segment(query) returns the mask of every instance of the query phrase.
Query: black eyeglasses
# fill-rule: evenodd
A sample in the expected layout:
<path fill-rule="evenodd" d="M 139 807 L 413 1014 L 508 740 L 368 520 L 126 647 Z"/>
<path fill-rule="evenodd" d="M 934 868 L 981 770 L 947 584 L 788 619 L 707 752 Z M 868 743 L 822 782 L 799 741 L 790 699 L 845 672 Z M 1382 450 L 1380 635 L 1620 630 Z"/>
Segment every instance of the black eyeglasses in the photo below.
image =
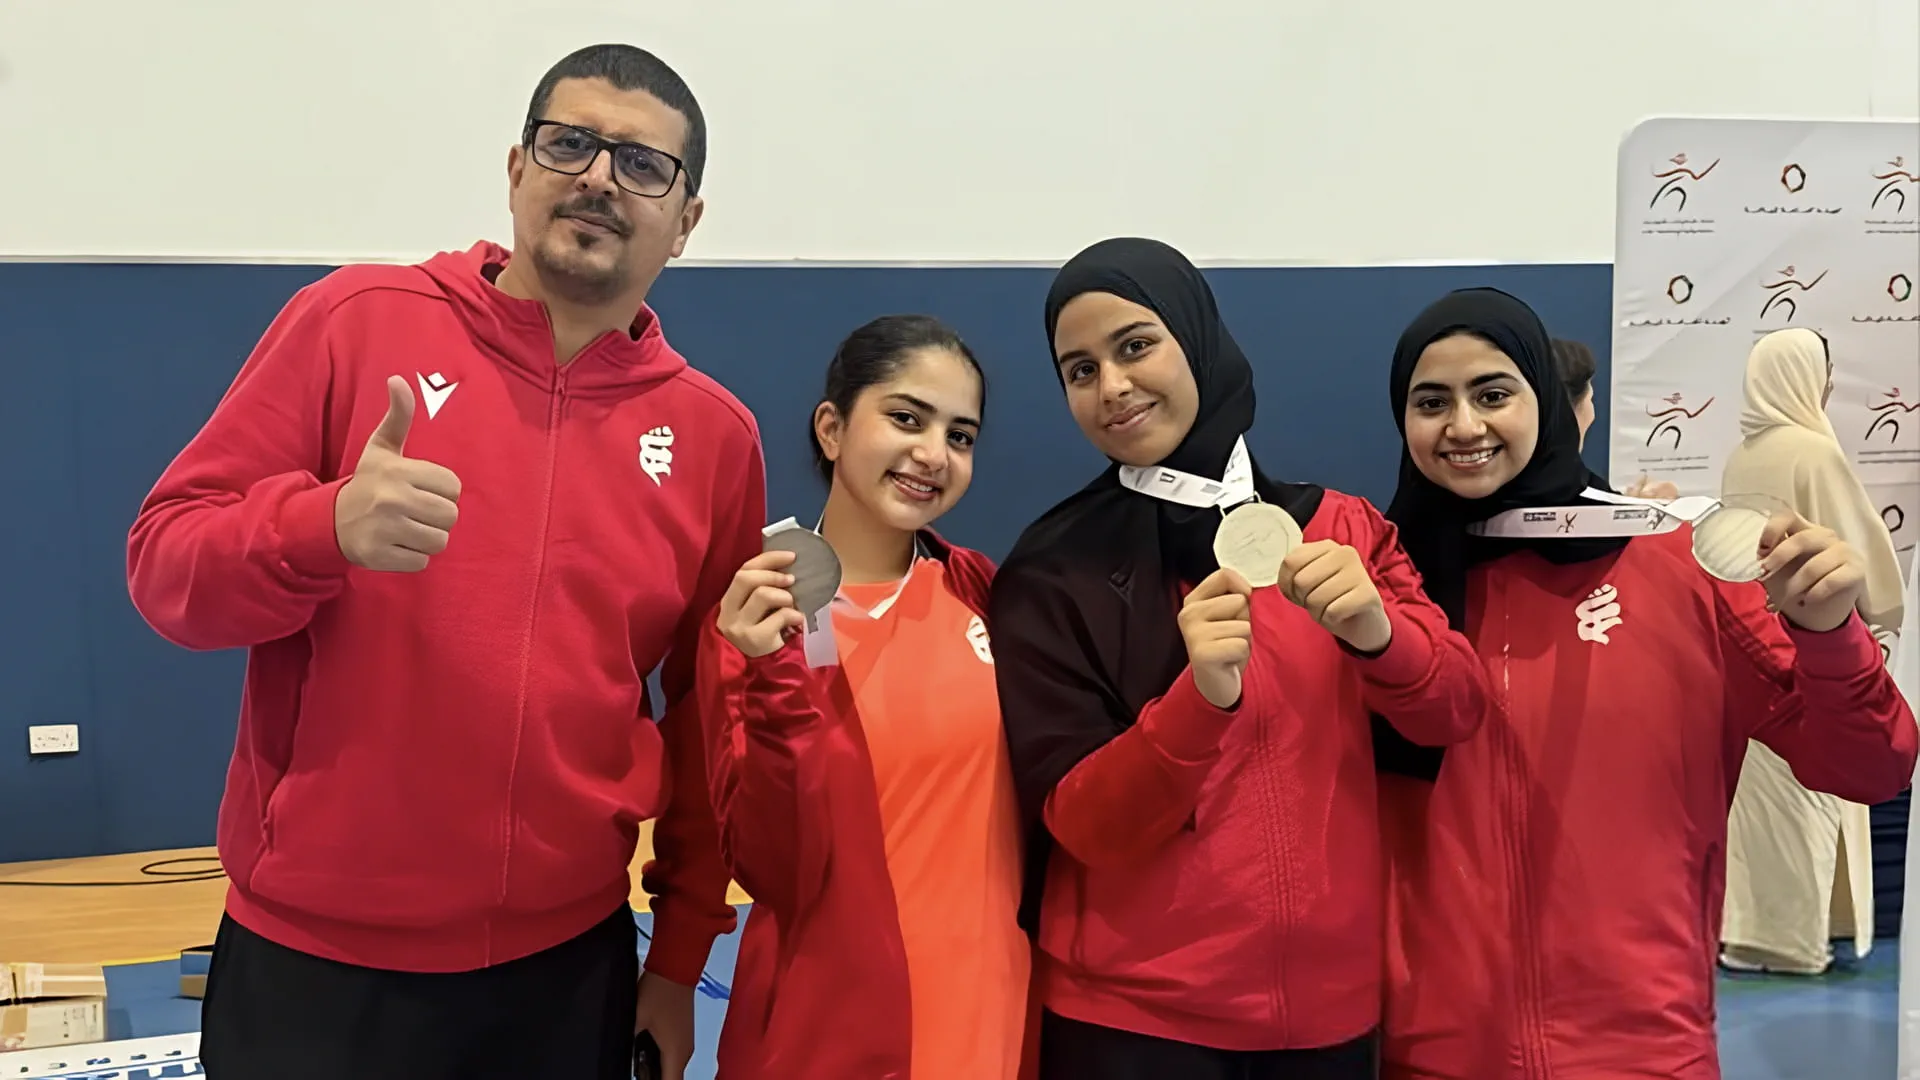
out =
<path fill-rule="evenodd" d="M 609 140 L 590 130 L 550 120 L 534 120 L 527 124 L 523 138 L 536 163 L 552 171 L 567 175 L 580 175 L 588 170 L 603 151 L 611 153 L 615 182 L 626 191 L 648 198 L 661 198 L 670 191 L 684 167 L 680 159 L 669 153 L 638 143 Z"/>

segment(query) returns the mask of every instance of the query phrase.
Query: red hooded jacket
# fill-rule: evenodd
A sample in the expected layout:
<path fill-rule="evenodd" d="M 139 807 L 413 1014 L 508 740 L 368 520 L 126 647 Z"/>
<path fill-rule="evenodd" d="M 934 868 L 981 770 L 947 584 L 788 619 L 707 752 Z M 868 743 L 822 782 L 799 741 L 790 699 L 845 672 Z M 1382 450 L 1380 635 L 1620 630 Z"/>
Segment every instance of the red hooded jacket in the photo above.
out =
<path fill-rule="evenodd" d="M 847 682 L 838 666 L 808 668 L 798 638 L 771 655 L 750 660 L 723 637 L 709 617 L 697 681 L 712 796 L 728 867 L 755 903 L 744 927 L 718 1056 L 721 1076 L 746 1080 L 907 1080 L 911 1058 L 912 1024 L 907 962 L 887 860 L 874 769 Z M 983 619 L 994 567 L 987 557 L 923 532 L 921 542 L 945 566 L 946 580 L 959 600 Z M 1029 1032 L 1027 1074 L 1035 1061 Z"/>
<path fill-rule="evenodd" d="M 1242 1051 L 1328 1047 L 1364 1036 L 1380 1023 L 1384 890 L 1370 713 L 1378 712 L 1417 744 L 1448 745 L 1469 737 L 1482 721 L 1488 696 L 1484 668 L 1425 593 L 1393 526 L 1363 499 L 1329 490 L 1303 531 L 1306 542 L 1330 540 L 1357 550 L 1378 590 L 1393 628 L 1390 646 L 1376 657 L 1357 655 L 1273 587 L 1254 591 L 1252 653 L 1235 710 L 1217 710 L 1196 689 L 1190 667 L 1123 732 L 1074 766 L 1048 798 L 1045 821 L 1059 843 L 1049 862 L 1038 940 L 1046 959 L 1036 980 L 1047 1009 L 1070 1019 L 1183 1042 Z"/>
<path fill-rule="evenodd" d="M 1716 1080 L 1719 1076 L 1714 1018 L 1714 980 L 1723 895 L 1727 815 L 1750 737 L 1779 752 L 1807 787 L 1870 804 L 1898 795 L 1914 773 L 1915 719 L 1885 669 L 1875 640 L 1857 617 L 1826 634 L 1797 630 L 1769 611 L 1761 585 L 1719 583 L 1700 570 L 1690 554 L 1690 530 L 1634 539 L 1614 557 L 1557 566 L 1527 551 L 1478 567 L 1468 580 L 1469 633 L 1492 676 L 1495 705 L 1479 734 L 1449 750 L 1435 784 L 1386 777 L 1382 803 L 1392 871 L 1386 1076 L 1408 1080 Z"/>
<path fill-rule="evenodd" d="M 696 983 L 714 937 L 731 928 L 696 726 L 684 713 L 699 625 L 742 561 L 760 550 L 765 481 L 755 422 L 738 401 L 674 352 L 645 308 L 629 334 L 606 333 L 562 368 L 542 305 L 509 297 L 491 283 L 510 255 L 487 242 L 415 266 L 349 266 L 298 292 L 272 324 L 205 425 L 159 479 L 130 530 L 127 571 L 134 605 L 160 634 L 190 649 L 250 649 L 240 724 L 217 829 L 234 919 L 282 945 L 346 963 L 423 972 L 477 970 L 557 945 L 601 921 L 626 899 L 639 821 L 661 814 L 646 880 L 658 922 L 647 967 L 679 983 Z M 464 485 L 448 547 L 421 573 L 376 573 L 349 565 L 335 539 L 334 500 L 388 406 L 387 378 L 398 373 L 417 391 L 405 454 L 449 467 Z M 644 679 L 663 658 L 667 717 L 653 724 Z"/>

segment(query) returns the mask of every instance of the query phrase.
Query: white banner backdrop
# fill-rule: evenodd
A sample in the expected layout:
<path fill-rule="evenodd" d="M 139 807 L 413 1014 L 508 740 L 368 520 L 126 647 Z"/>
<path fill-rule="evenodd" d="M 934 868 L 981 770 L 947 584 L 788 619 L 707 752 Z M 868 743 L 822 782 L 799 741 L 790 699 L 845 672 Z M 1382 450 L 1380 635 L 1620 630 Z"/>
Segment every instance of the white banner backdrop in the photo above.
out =
<path fill-rule="evenodd" d="M 1898 988 L 1897 1080 L 1920 1080 L 1920 898 L 1920 849 L 1920 801 L 1910 797 L 1901 931 L 1898 955 L 1902 974 Z M 1908 570 L 1903 624 L 1889 666 L 1910 708 L 1920 713 L 1920 567 Z"/>
<path fill-rule="evenodd" d="M 1745 360 L 1758 338 L 1789 325 L 1813 328 L 1828 338 L 1836 366 L 1828 412 L 1837 434 L 1887 522 L 1908 565 L 1920 525 L 1920 123 L 1892 121 L 1816 121 L 1659 118 L 1640 123 L 1624 140 L 1619 153 L 1613 313 L 1610 478 L 1617 487 L 1643 476 L 1672 481 L 1683 494 L 1718 494 L 1723 461 L 1739 441 Z"/>
<path fill-rule="evenodd" d="M 1788 325 L 1812 328 L 1828 339 L 1834 362 L 1834 390 L 1826 408 L 1836 433 L 1887 524 L 1909 576 L 1920 531 L 1920 218 L 1920 122 L 1658 118 L 1642 123 L 1622 142 L 1618 162 L 1612 353 L 1610 479 L 1618 488 L 1644 476 L 1673 482 L 1683 494 L 1718 495 L 1724 459 L 1739 442 L 1745 362 L 1756 340 Z M 1903 927 L 1898 1066 L 1900 1080 L 1920 1080 L 1920 837 L 1910 836 Z M 1920 657 L 1914 589 L 1910 575 L 1906 620 L 1892 664 L 1910 699 Z"/>

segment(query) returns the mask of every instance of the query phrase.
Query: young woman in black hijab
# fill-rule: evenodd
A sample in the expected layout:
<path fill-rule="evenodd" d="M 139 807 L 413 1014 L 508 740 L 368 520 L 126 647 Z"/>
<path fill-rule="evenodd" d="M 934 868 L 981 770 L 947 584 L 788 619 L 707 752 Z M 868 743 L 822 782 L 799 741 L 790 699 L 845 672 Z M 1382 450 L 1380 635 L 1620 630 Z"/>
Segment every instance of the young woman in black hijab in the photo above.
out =
<path fill-rule="evenodd" d="M 1463 640 L 1423 595 L 1390 525 L 1365 501 L 1309 485 L 1271 482 L 1242 442 L 1255 417 L 1252 370 L 1222 322 L 1205 279 L 1178 251 L 1153 241 L 1120 238 L 1091 246 L 1060 270 L 1046 302 L 1046 329 L 1072 416 L 1114 465 L 1025 530 L 999 574 L 990 601 L 998 683 L 1016 787 L 1028 827 L 1030 870 L 1022 917 L 1038 933 L 1042 1077 L 1339 1078 L 1374 1076 L 1381 995 L 1382 878 L 1369 717 L 1378 711 L 1425 745 L 1458 741 L 1476 728 L 1485 704 L 1484 674 Z M 1259 587 L 1215 562 L 1214 541 L 1226 512 L 1257 501 L 1282 509 L 1305 535 L 1277 571 L 1277 587 Z"/>
<path fill-rule="evenodd" d="M 1438 780 L 1383 777 L 1382 805 L 1391 866 L 1386 1076 L 1401 1078 L 1608 1080 L 1629 1076 L 1717 1080 L 1713 987 L 1728 804 L 1750 736 L 1779 752 L 1808 786 L 1867 803 L 1892 797 L 1906 785 L 1915 764 L 1915 721 L 1882 666 L 1875 639 L 1852 611 L 1862 578 L 1857 558 L 1829 531 L 1786 512 L 1773 517 L 1756 550 L 1733 555 L 1763 560 L 1766 584 L 1717 581 L 1693 557 L 1690 527 L 1644 507 L 1610 505 L 1604 483 L 1579 461 L 1580 429 L 1539 319 L 1522 301 L 1494 289 L 1450 293 L 1405 330 L 1392 361 L 1391 402 L 1405 439 L 1399 489 L 1388 511 L 1434 599 L 1472 640 L 1499 692 L 1481 731 L 1410 770 Z"/>

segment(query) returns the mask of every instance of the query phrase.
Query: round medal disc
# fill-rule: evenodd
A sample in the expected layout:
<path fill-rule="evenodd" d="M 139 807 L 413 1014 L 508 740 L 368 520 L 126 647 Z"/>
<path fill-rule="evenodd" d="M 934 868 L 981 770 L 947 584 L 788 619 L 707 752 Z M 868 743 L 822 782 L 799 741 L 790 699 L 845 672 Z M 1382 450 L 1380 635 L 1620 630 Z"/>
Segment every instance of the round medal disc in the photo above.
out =
<path fill-rule="evenodd" d="M 1776 499 L 1763 495 L 1730 495 L 1723 499 L 1720 506 L 1693 522 L 1692 548 L 1696 561 L 1711 576 L 1727 582 L 1740 583 L 1758 580 L 1763 574 L 1759 546 L 1768 523 L 1777 511 L 1786 507 Z"/>
<path fill-rule="evenodd" d="M 1289 513 L 1277 505 L 1263 502 L 1248 502 L 1228 513 L 1218 527 L 1213 547 L 1218 566 L 1236 571 L 1254 588 L 1277 584 L 1281 564 L 1289 553 L 1302 542 L 1302 534 L 1298 525 Z"/>
<path fill-rule="evenodd" d="M 830 544 L 814 531 L 795 526 L 778 532 L 765 538 L 763 548 L 767 551 L 779 550 L 793 552 L 796 560 L 785 570 L 796 579 L 789 589 L 799 612 L 811 617 L 828 607 L 836 597 L 842 581 L 842 567 Z"/>

